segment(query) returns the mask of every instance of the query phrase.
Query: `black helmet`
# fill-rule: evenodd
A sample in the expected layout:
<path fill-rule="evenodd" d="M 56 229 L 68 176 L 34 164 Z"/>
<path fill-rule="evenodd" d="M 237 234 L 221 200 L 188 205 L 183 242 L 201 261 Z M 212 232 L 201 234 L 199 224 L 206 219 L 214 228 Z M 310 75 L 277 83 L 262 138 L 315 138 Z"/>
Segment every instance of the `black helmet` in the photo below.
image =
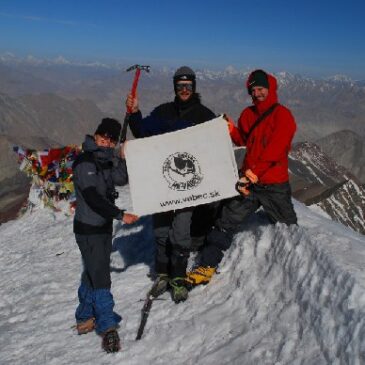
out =
<path fill-rule="evenodd" d="M 176 92 L 176 85 L 178 81 L 192 81 L 193 85 L 193 91 L 195 94 L 196 84 L 196 76 L 193 70 L 187 66 L 183 66 L 179 68 L 178 68 L 175 73 L 173 79 L 175 94 Z"/>

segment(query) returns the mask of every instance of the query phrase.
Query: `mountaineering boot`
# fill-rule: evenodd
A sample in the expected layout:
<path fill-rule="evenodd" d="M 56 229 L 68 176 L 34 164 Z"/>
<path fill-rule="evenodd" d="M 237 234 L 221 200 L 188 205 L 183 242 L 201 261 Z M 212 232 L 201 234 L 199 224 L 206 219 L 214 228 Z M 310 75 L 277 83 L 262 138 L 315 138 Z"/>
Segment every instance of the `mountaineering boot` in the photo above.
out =
<path fill-rule="evenodd" d="M 169 279 L 167 274 L 158 274 L 156 279 L 154 283 L 150 292 L 151 295 L 155 298 L 156 298 L 166 292 L 168 288 Z"/>
<path fill-rule="evenodd" d="M 188 284 L 192 286 L 203 285 L 205 285 L 209 283 L 212 277 L 216 271 L 216 269 L 212 267 L 205 267 L 202 266 L 198 267 L 192 271 L 187 273 L 187 275 L 185 279 Z"/>
<path fill-rule="evenodd" d="M 95 328 L 95 318 L 91 318 L 85 321 L 81 322 L 80 322 L 76 324 L 76 328 L 79 335 L 86 334 L 93 331 Z"/>
<path fill-rule="evenodd" d="M 120 339 L 118 333 L 115 329 L 110 329 L 103 335 L 102 346 L 103 350 L 104 350 L 108 353 L 118 352 L 120 349 Z"/>
<path fill-rule="evenodd" d="M 188 296 L 188 290 L 185 284 L 185 279 L 181 277 L 176 277 L 172 279 L 171 279 L 169 285 L 170 283 L 171 291 L 171 295 L 174 302 L 177 303 L 187 300 Z"/>

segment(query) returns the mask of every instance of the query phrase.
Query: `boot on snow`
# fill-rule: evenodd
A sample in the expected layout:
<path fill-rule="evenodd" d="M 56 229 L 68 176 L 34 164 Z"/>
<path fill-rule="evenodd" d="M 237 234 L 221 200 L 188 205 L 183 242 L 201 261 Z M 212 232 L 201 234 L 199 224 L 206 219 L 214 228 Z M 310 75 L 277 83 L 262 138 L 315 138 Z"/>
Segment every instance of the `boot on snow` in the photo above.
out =
<path fill-rule="evenodd" d="M 168 290 L 169 278 L 167 274 L 158 274 L 158 275 L 154 283 L 150 292 L 151 295 L 155 298 L 156 298 L 161 295 Z"/>
<path fill-rule="evenodd" d="M 176 303 L 178 303 L 184 301 L 188 299 L 188 290 L 185 284 L 185 279 L 181 277 L 177 277 L 170 280 L 171 294 L 172 300 Z"/>
<path fill-rule="evenodd" d="M 108 353 L 118 352 L 121 348 L 120 343 L 120 339 L 118 333 L 115 329 L 111 329 L 107 331 L 106 331 L 104 335 L 103 334 L 102 346 L 103 350 L 104 350 Z"/>
<path fill-rule="evenodd" d="M 85 321 L 81 322 L 80 322 L 76 324 L 76 328 L 79 335 L 88 334 L 86 333 L 92 332 L 95 328 L 95 318 L 91 318 Z"/>
<path fill-rule="evenodd" d="M 187 273 L 186 279 L 185 279 L 189 286 L 205 285 L 208 284 L 216 271 L 216 269 L 212 267 L 205 267 L 201 266 L 199 267 L 198 267 L 192 271 Z"/>

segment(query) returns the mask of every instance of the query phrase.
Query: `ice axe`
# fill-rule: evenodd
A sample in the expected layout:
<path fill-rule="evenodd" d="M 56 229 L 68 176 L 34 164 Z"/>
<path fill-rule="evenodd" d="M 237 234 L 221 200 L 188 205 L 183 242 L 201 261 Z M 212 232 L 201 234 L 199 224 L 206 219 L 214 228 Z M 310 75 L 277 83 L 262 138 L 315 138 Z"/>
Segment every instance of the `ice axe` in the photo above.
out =
<path fill-rule="evenodd" d="M 132 87 L 131 92 L 133 99 L 135 98 L 136 94 L 137 87 L 140 75 L 142 70 L 149 72 L 150 70 L 150 66 L 142 65 L 135 64 L 127 69 L 126 72 L 131 72 L 129 71 L 135 70 L 135 73 Z M 130 116 L 132 112 L 131 108 L 127 107 L 127 111 L 125 116 L 123 125 L 120 139 L 120 143 L 124 143 L 126 139 L 128 125 L 130 117 Z"/>

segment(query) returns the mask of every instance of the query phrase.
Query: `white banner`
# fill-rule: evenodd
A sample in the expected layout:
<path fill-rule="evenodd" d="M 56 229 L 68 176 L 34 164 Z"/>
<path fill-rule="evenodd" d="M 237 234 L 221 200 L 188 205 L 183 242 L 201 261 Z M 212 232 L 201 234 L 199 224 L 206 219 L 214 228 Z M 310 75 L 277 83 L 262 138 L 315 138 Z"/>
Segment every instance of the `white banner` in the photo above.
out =
<path fill-rule="evenodd" d="M 235 187 L 238 178 L 233 149 L 226 122 L 221 116 L 208 122 L 178 131 L 155 136 L 128 141 L 125 152 L 134 214 L 143 215 L 179 209 L 212 202 L 237 195 Z"/>

